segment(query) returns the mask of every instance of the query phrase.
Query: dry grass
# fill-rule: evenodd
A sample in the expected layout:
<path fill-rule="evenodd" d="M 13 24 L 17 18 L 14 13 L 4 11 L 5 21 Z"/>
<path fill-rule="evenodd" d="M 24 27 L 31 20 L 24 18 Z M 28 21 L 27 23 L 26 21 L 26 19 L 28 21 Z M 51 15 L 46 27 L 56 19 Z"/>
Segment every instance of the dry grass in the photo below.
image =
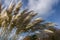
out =
<path fill-rule="evenodd" d="M 2 31 L 0 33 L 1 37 L 0 35 L 1 38 L 3 34 L 4 38 L 3 36 L 4 39 L 2 40 L 8 40 L 8 37 L 13 29 L 16 28 L 16 32 L 13 39 L 11 40 L 17 40 L 16 36 L 20 35 L 20 33 L 25 32 L 29 32 L 29 31 L 33 32 L 37 30 L 41 31 L 41 29 L 43 34 L 43 32 L 48 33 L 53 33 L 53 31 L 49 30 L 47 28 L 51 26 L 54 26 L 53 23 L 42 23 L 45 21 L 41 18 L 38 18 L 32 21 L 31 21 L 37 14 L 36 12 L 35 14 L 33 10 L 28 12 L 28 9 L 26 9 L 21 12 L 19 12 L 22 5 L 22 4 L 23 3 L 19 2 L 16 4 L 10 3 L 10 4 L 7 9 L 6 7 L 4 8 L 2 8 L 2 4 L 0 2 L 0 29 L 2 29 Z M 48 30 L 43 30 L 46 29 Z M 39 34 L 40 34 L 40 33 L 39 32 Z M 5 35 L 5 36 L 4 37 L 4 35 Z"/>

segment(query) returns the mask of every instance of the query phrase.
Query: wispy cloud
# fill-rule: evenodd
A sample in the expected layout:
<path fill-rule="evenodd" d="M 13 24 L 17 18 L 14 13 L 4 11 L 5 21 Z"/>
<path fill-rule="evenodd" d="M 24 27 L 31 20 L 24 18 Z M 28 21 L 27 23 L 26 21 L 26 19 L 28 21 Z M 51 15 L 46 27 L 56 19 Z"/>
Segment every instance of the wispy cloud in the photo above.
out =
<path fill-rule="evenodd" d="M 4 1 L 4 5 L 7 6 L 11 3 L 11 2 L 16 3 L 19 1 L 23 1 L 21 0 L 2 0 Z"/>
<path fill-rule="evenodd" d="M 52 10 L 53 5 L 58 3 L 58 0 L 28 0 L 28 8 L 31 10 L 33 10 L 41 15 L 45 15 L 47 13 Z"/>

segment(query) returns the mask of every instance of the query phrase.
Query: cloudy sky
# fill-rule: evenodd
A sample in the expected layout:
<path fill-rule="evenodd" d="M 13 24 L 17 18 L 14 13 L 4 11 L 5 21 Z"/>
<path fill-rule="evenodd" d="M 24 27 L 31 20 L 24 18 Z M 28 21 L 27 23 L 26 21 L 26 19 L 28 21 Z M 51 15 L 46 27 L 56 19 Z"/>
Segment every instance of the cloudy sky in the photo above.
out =
<path fill-rule="evenodd" d="M 35 17 L 41 17 L 45 20 L 50 22 L 54 22 L 54 23 L 58 24 L 57 28 L 60 28 L 60 0 L 21 0 L 23 4 L 23 8 L 22 6 L 23 10 L 24 8 L 28 8 L 29 10 L 33 10 L 39 14 Z M 2 0 L 2 2 L 3 2 L 5 6 L 9 5 L 9 4 L 11 0 Z M 18 0 L 14 0 L 14 2 L 18 2 L 20 0 L 16 1 Z"/>

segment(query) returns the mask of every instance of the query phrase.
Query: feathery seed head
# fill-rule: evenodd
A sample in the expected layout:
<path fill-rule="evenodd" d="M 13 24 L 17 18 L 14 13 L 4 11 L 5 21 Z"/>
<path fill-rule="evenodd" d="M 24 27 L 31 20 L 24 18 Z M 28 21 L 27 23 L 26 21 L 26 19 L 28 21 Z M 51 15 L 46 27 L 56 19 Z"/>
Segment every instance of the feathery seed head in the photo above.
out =
<path fill-rule="evenodd" d="M 23 32 L 30 32 L 31 29 L 31 32 L 33 31 L 34 33 L 36 30 L 40 30 L 41 27 L 44 27 L 43 29 L 46 29 L 44 26 L 45 24 L 39 24 L 45 21 L 42 18 L 37 18 L 35 20 L 31 21 L 33 19 L 33 17 L 35 17 L 38 14 L 36 13 L 32 10 L 32 11 L 28 11 L 28 9 L 23 10 L 21 13 L 19 13 L 20 12 L 20 9 L 22 5 L 22 3 L 19 1 L 16 5 L 15 3 L 13 4 L 13 2 L 10 3 L 10 5 L 8 6 L 8 8 L 6 7 L 4 9 L 3 8 L 1 9 L 2 4 L 0 3 L 0 27 L 3 27 L 4 30 L 0 32 L 2 33 L 3 36 L 2 38 L 5 40 L 8 40 L 8 36 L 11 35 L 11 32 L 14 30 L 15 31 L 16 30 L 15 35 L 13 35 L 15 37 L 18 36 L 19 34 Z M 54 26 L 55 24 L 52 23 L 46 23 L 46 26 Z M 53 33 L 52 31 L 49 30 L 45 30 L 43 32 L 45 31 L 45 32 Z M 12 40 L 14 39 L 14 40 L 17 40 L 17 38 L 14 38 Z M 4 35 L 6 35 L 5 37 Z M 0 28 L 1 29 L 1 28 Z M 15 29 L 16 28 L 16 29 Z M 14 30 L 15 29 L 15 30 Z M 1 37 L 1 36 L 0 36 Z M 4 37 L 4 38 L 3 38 Z"/>

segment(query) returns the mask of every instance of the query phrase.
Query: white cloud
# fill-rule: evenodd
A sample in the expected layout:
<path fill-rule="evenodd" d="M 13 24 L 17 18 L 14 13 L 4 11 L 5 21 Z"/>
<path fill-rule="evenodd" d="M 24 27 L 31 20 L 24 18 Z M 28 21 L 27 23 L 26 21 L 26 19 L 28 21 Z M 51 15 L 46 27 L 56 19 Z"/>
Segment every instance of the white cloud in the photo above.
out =
<path fill-rule="evenodd" d="M 28 8 L 31 10 L 33 10 L 41 15 L 45 15 L 47 13 L 52 10 L 52 6 L 57 3 L 58 3 L 58 0 L 28 0 Z"/>

